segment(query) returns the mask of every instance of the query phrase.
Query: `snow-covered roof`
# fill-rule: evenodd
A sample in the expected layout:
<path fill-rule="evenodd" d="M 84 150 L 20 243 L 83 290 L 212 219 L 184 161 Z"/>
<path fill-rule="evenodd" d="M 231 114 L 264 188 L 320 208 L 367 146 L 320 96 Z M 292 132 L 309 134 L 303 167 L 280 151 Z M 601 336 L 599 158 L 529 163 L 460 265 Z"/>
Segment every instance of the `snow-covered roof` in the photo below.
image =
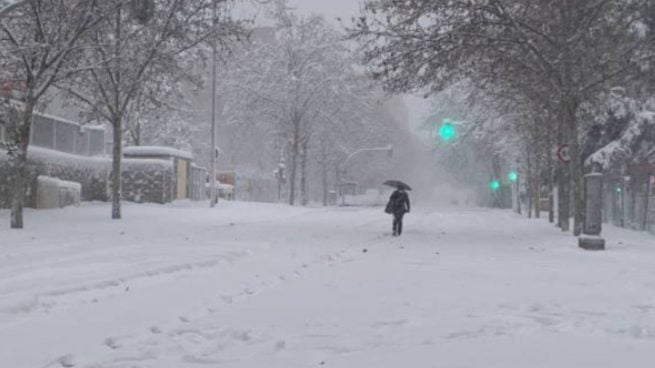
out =
<path fill-rule="evenodd" d="M 131 167 L 135 166 L 140 167 L 145 166 L 149 166 L 154 167 L 152 166 L 164 167 L 168 168 L 172 170 L 173 168 L 173 163 L 171 160 L 161 159 L 136 158 L 135 158 L 129 158 L 122 161 L 123 165 L 126 167 Z"/>
<path fill-rule="evenodd" d="M 83 126 L 78 122 L 74 121 L 60 117 L 41 112 L 36 112 L 35 115 L 46 119 L 54 120 L 58 122 L 76 126 Z"/>
<path fill-rule="evenodd" d="M 77 182 L 62 180 L 57 178 L 46 176 L 38 176 L 37 181 L 40 183 L 47 184 L 58 187 L 74 189 L 75 190 L 81 190 L 81 184 Z"/>
<path fill-rule="evenodd" d="M 81 126 L 85 129 L 92 130 L 102 131 L 106 131 L 106 129 L 104 126 L 100 125 L 85 125 Z"/>
<path fill-rule="evenodd" d="M 132 156 L 166 156 L 177 157 L 185 159 L 192 160 L 193 158 L 192 153 L 186 151 L 180 150 L 174 148 L 157 146 L 132 146 L 124 148 L 124 154 Z"/>
<path fill-rule="evenodd" d="M 51 161 L 57 160 L 55 161 L 63 164 L 72 161 L 83 162 L 93 164 L 105 164 L 112 161 L 106 156 L 84 156 L 50 149 L 36 146 L 30 145 L 28 149 L 28 156 L 35 158 L 46 158 Z"/>

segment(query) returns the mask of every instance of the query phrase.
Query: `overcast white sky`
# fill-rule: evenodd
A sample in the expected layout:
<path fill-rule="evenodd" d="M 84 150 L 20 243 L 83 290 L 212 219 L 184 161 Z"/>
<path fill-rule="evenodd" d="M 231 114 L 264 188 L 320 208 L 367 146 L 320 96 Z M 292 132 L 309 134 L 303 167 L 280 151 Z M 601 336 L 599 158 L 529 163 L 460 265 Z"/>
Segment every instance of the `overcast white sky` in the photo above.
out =
<path fill-rule="evenodd" d="M 333 18 L 340 17 L 348 21 L 350 18 L 359 14 L 360 6 L 360 0 L 290 0 L 291 5 L 297 7 L 298 10 L 306 12 L 311 12 L 319 14 L 323 14 L 328 18 Z"/>

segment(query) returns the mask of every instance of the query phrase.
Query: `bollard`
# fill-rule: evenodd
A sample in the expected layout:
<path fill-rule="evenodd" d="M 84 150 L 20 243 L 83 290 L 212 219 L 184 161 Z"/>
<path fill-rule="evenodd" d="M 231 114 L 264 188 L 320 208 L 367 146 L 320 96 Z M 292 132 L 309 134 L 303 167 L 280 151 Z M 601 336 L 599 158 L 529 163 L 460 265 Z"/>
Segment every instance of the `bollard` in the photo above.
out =
<path fill-rule="evenodd" d="M 583 229 L 583 234 L 579 239 L 579 247 L 586 250 L 605 250 L 605 240 L 600 236 L 602 228 L 602 174 L 597 172 L 586 174 L 584 179 L 585 189 L 585 219 Z"/>

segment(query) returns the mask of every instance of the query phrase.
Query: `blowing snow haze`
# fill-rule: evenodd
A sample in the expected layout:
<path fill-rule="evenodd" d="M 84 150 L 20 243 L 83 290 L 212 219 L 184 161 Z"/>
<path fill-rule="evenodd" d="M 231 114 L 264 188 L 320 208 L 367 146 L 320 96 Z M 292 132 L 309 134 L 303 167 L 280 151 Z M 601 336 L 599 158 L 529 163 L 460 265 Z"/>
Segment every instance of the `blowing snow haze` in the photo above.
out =
<path fill-rule="evenodd" d="M 0 346 L 0 368 L 129 368 L 458 367 L 650 368 L 655 358 L 655 268 L 655 4 L 648 0 L 529 1 L 525 0 L 331 0 L 73 0 L 0 0 Z"/>

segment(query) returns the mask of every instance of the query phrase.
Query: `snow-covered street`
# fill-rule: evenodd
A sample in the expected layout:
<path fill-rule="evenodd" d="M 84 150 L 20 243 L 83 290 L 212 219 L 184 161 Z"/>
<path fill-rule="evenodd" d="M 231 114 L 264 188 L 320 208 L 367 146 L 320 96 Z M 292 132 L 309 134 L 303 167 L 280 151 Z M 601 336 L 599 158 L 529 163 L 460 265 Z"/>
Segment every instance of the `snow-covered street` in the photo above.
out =
<path fill-rule="evenodd" d="M 406 232 L 400 239 L 389 236 L 390 218 L 377 208 L 311 209 L 259 204 L 223 203 L 214 209 L 185 204 L 166 206 L 126 205 L 124 221 L 107 221 L 108 206 L 96 203 L 63 210 L 28 212 L 31 226 L 24 231 L 8 231 L 7 211 L 0 212 L 0 357 L 0 367 L 25 368 L 58 367 L 283 367 L 498 367 L 650 367 L 655 356 L 655 246 L 648 235 L 607 228 L 608 252 L 588 253 L 577 249 L 574 237 L 560 233 L 544 220 L 528 220 L 506 211 L 453 208 L 418 208 L 406 218 Z"/>

